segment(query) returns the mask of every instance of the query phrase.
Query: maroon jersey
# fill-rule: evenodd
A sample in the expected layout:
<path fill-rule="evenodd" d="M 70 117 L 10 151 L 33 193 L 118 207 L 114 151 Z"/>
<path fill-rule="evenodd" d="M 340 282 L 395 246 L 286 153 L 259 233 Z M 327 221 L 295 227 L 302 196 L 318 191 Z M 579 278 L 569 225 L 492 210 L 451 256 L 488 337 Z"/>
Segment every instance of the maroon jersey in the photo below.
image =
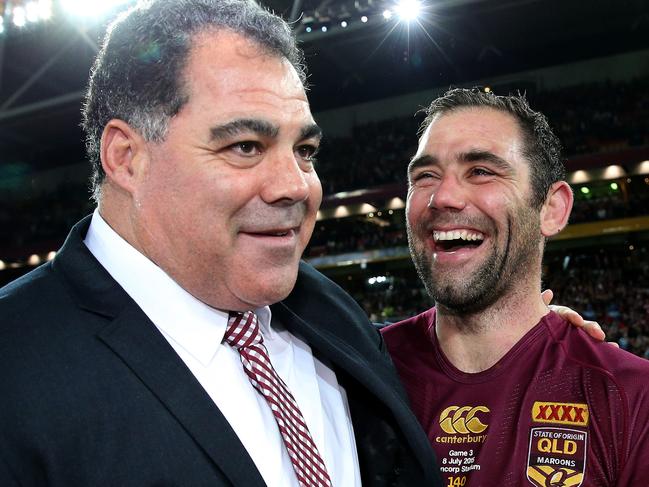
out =
<path fill-rule="evenodd" d="M 649 362 L 607 344 L 595 342 L 578 329 L 569 325 L 554 313 L 549 313 L 531 330 L 494 366 L 481 373 L 464 373 L 452 366 L 440 349 L 434 329 L 435 308 L 413 318 L 384 328 L 383 336 L 409 396 L 413 410 L 427 433 L 448 487 L 498 487 L 534 485 L 539 487 L 588 486 L 649 487 Z"/>

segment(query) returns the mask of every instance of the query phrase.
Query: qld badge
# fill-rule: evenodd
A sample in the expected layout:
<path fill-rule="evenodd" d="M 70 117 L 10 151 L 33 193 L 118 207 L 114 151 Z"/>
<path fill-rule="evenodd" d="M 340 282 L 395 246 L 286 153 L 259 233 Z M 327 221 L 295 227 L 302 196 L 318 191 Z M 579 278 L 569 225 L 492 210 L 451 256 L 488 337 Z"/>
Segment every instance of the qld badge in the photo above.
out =
<path fill-rule="evenodd" d="M 538 427 L 540 428 L 531 428 L 527 469 L 527 478 L 530 483 L 538 487 L 577 487 L 581 485 L 584 478 L 586 462 L 587 432 L 578 430 L 562 428 Z"/>

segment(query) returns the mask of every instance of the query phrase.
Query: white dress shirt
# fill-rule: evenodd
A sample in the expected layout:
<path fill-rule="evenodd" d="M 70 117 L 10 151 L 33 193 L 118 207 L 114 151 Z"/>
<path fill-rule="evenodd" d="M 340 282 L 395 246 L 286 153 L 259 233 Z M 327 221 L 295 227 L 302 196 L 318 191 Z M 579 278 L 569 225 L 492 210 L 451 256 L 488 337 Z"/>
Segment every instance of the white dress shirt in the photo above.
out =
<path fill-rule="evenodd" d="M 266 401 L 253 387 L 243 369 L 238 351 L 222 343 L 229 313 L 211 307 L 200 301 L 183 289 L 161 269 L 122 238 L 95 211 L 85 242 L 90 251 L 147 315 L 191 371 L 231 425 L 269 487 L 298 486 L 296 476 L 273 415 Z M 295 397 L 335 487 L 361 486 L 356 448 L 346 395 L 331 368 L 313 356 L 309 344 L 274 323 L 272 328 L 270 307 L 256 309 L 262 335 L 273 366 Z"/>

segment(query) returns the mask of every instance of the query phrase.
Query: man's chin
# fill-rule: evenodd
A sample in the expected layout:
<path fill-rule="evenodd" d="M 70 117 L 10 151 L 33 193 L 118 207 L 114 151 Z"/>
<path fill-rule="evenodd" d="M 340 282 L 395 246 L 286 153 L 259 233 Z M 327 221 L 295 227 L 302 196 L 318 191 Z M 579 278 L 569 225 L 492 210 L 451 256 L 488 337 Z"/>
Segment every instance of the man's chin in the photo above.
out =
<path fill-rule="evenodd" d="M 475 314 L 483 311 L 498 301 L 503 294 L 504 290 L 499 285 L 466 285 L 461 288 L 450 286 L 432 286 L 431 294 L 438 308 L 442 309 L 444 313 L 454 316 L 466 316 Z"/>
<path fill-rule="evenodd" d="M 243 301 L 256 308 L 267 306 L 277 303 L 285 299 L 292 291 L 296 283 L 298 267 L 296 265 L 294 269 L 284 269 L 280 272 L 268 272 L 260 279 L 248 286 L 242 287 L 240 295 Z"/>

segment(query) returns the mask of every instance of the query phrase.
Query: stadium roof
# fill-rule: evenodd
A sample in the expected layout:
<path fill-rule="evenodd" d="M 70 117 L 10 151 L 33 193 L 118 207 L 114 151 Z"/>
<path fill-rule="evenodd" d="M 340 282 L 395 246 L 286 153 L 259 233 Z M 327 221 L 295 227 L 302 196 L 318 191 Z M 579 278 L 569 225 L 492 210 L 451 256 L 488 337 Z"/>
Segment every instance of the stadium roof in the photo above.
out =
<path fill-rule="evenodd" d="M 649 48 L 649 4 L 644 0 L 432 0 L 422 2 L 423 11 L 418 21 L 399 23 L 396 17 L 386 20 L 382 12 L 395 6 L 387 0 L 261 0 L 264 4 L 288 18 L 294 19 L 294 27 L 306 52 L 310 74 L 312 108 L 316 111 L 429 88 L 462 83 L 518 71 Z M 18 160 L 39 167 L 75 162 L 83 158 L 79 120 L 80 100 L 104 25 L 81 23 L 71 17 L 54 16 L 48 22 L 21 29 L 7 28 L 0 40 L 0 164 Z"/>

